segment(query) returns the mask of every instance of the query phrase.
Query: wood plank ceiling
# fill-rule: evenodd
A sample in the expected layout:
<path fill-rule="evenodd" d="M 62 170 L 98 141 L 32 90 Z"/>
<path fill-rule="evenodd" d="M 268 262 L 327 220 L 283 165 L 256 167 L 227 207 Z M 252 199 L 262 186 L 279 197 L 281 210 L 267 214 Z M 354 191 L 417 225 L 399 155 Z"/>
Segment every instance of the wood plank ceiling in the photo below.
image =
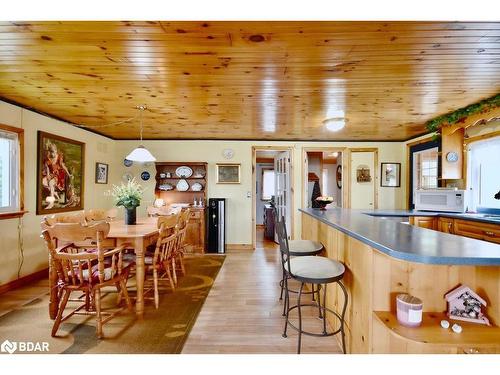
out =
<path fill-rule="evenodd" d="M 117 139 L 137 139 L 139 135 L 139 120 L 103 127 L 138 115 L 135 106 L 145 103 L 148 108 L 144 115 L 144 139 L 271 139 L 294 140 L 404 140 L 425 132 L 425 121 L 500 92 L 500 23 L 412 22 L 0 22 L 0 97 L 76 124 L 93 125 L 95 131 Z M 326 130 L 323 120 L 333 118 L 345 118 L 345 128 L 337 132 Z"/>

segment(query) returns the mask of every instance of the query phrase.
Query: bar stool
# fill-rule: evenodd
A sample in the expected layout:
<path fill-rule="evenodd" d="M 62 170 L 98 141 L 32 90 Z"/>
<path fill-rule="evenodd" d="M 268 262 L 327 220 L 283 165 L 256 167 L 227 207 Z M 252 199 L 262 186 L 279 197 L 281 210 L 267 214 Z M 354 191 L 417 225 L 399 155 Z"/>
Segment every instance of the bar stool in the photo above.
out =
<path fill-rule="evenodd" d="M 288 240 L 288 243 L 290 256 L 298 257 L 303 256 L 312 256 L 320 254 L 324 249 L 324 245 L 320 242 L 309 240 Z M 286 274 L 284 265 L 282 262 L 282 279 L 279 284 L 281 288 L 280 296 L 279 300 L 282 300 L 283 298 L 284 287 Z M 311 292 L 303 292 L 303 294 L 311 294 L 314 302 L 316 293 L 319 301 L 319 288 L 315 290 L 313 285 Z M 279 221 L 276 207 L 273 207 L 275 223 L 275 232 L 277 227 L 277 222 Z M 282 315 L 285 316 L 287 306 L 285 301 Z M 298 291 L 289 289 L 289 293 L 298 293 Z M 321 318 L 321 311 L 318 316 Z"/>
<path fill-rule="evenodd" d="M 347 290 L 341 281 L 345 272 L 344 264 L 325 257 L 313 256 L 304 256 L 291 258 L 284 219 L 283 218 L 277 222 L 277 231 L 282 261 L 285 270 L 286 276 L 284 280 L 285 292 L 286 318 L 283 337 L 287 337 L 287 327 L 289 326 L 298 331 L 298 344 L 297 353 L 300 354 L 301 348 L 301 338 L 302 334 L 321 337 L 324 336 L 332 336 L 340 333 L 341 335 L 343 353 L 346 354 L 344 322 L 345 324 L 345 316 L 348 300 Z M 319 297 L 319 286 L 323 284 L 323 298 L 321 302 L 318 298 L 317 306 L 322 313 L 323 329 L 321 333 L 310 332 L 302 330 L 302 315 L 301 308 L 304 306 L 316 306 L 316 303 L 306 304 L 301 304 L 301 299 L 303 292 L 303 288 L 306 283 L 316 285 Z M 340 315 L 336 312 L 326 307 L 326 298 L 327 284 L 336 283 L 342 288 L 344 296 L 344 304 Z M 297 305 L 289 307 L 289 298 L 288 279 L 290 278 L 295 279 L 301 283 L 298 294 Z M 332 313 L 339 319 L 340 325 L 338 329 L 327 333 L 326 320 L 326 312 Z M 289 321 L 289 312 L 296 308 L 298 309 L 298 328 Z"/>

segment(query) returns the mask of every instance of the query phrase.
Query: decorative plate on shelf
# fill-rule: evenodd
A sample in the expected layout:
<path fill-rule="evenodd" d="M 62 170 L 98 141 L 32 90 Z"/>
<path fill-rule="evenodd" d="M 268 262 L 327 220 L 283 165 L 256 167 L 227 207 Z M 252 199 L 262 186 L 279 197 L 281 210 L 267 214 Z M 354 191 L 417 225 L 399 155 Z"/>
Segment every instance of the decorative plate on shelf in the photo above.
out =
<path fill-rule="evenodd" d="M 169 191 L 174 189 L 174 186 L 170 185 L 172 184 L 167 183 L 166 184 L 162 184 L 158 186 L 158 189 L 161 190 L 165 191 Z"/>
<path fill-rule="evenodd" d="M 192 176 L 193 172 L 193 171 L 190 167 L 186 166 L 181 166 L 177 168 L 175 172 L 178 177 L 183 178 L 188 178 Z"/>
<path fill-rule="evenodd" d="M 129 167 L 133 165 L 133 161 L 126 159 L 125 158 L 123 162 L 126 167 Z"/>
<path fill-rule="evenodd" d="M 141 179 L 145 181 L 149 180 L 150 176 L 150 173 L 147 171 L 143 171 L 141 174 Z"/>
<path fill-rule="evenodd" d="M 205 177 L 205 171 L 201 169 L 199 169 L 195 171 L 193 175 L 194 178 L 201 178 Z"/>
<path fill-rule="evenodd" d="M 188 182 L 184 179 L 180 179 L 177 184 L 176 187 L 177 190 L 183 192 L 189 190 L 189 186 Z"/>
<path fill-rule="evenodd" d="M 191 190 L 194 191 L 202 191 L 203 189 L 203 185 L 197 182 L 195 183 L 191 186 Z"/>

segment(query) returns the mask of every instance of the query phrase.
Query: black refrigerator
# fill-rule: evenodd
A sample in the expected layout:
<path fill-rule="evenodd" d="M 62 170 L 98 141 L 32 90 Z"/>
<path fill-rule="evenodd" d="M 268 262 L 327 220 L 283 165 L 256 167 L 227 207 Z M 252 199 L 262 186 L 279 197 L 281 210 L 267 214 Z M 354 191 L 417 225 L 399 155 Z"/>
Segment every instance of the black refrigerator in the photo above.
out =
<path fill-rule="evenodd" d="M 210 198 L 209 201 L 207 213 L 208 217 L 207 222 L 208 227 L 207 231 L 208 235 L 208 242 L 207 251 L 210 253 L 225 253 L 226 249 L 226 210 L 225 206 L 226 200 L 225 198 Z"/>

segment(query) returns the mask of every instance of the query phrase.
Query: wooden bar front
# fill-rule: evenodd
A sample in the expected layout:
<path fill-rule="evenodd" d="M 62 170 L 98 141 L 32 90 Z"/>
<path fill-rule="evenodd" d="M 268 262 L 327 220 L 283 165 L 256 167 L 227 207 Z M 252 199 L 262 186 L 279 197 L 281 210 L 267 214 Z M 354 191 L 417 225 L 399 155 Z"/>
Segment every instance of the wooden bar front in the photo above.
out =
<path fill-rule="evenodd" d="M 304 213 L 302 213 L 302 238 L 323 242 L 325 249 L 325 256 L 343 262 L 347 268 L 343 281 L 348 290 L 349 300 L 346 316 L 346 327 L 347 349 L 349 353 L 500 353 L 500 266 L 436 265 L 410 262 L 395 259 L 344 233 Z M 492 324 L 491 327 L 472 323 L 458 322 L 463 328 L 463 332 L 459 334 L 442 328 L 439 323 L 442 318 L 455 323 L 444 315 L 447 307 L 444 295 L 460 284 L 468 285 L 488 302 L 486 314 Z M 417 328 L 407 328 L 397 323 L 395 300 L 398 293 L 408 293 L 422 299 L 424 315 L 422 326 Z M 327 293 L 327 306 L 338 311 L 343 302 L 341 289 L 331 284 Z M 329 321 L 334 328 L 337 324 L 332 316 Z"/>

